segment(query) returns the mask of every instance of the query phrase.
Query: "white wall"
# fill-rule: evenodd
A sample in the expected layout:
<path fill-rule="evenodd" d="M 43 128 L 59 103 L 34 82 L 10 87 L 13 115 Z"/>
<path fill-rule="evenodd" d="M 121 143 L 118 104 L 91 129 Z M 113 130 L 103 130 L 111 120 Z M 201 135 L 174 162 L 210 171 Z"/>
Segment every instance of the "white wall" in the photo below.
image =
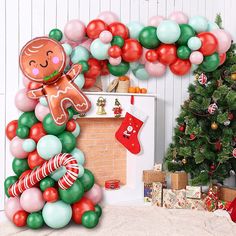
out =
<path fill-rule="evenodd" d="M 16 92 L 22 85 L 22 77 L 18 65 L 18 57 L 19 51 L 24 44 L 33 37 L 47 34 L 53 27 L 63 28 L 68 19 L 79 18 L 86 23 L 95 18 L 100 11 L 111 10 L 117 13 L 120 17 L 122 22 L 127 23 L 135 20 L 147 23 L 149 17 L 157 14 L 167 16 L 174 10 L 182 10 L 190 16 L 198 14 L 206 16 L 210 20 L 214 20 L 216 13 L 221 13 L 225 28 L 230 31 L 235 39 L 236 33 L 236 17 L 234 12 L 236 8 L 236 1 L 232 0 L 0 0 L 0 70 L 2 73 L 0 84 L 0 149 L 1 153 L 0 178 L 0 209 L 3 209 L 3 179 L 12 173 L 11 168 L 12 157 L 9 153 L 9 147 L 8 140 L 5 139 L 4 128 L 9 121 L 18 118 L 19 114 L 14 105 L 14 96 Z M 150 93 L 156 93 L 158 98 L 157 109 L 157 125 L 158 129 L 157 138 L 157 159 L 161 159 L 172 137 L 172 128 L 175 123 L 175 118 L 179 111 L 180 106 L 187 96 L 187 88 L 193 77 L 190 74 L 181 78 L 176 77 L 168 73 L 162 78 L 157 79 L 153 78 L 146 82 L 133 82 L 142 87 L 146 87 Z"/>

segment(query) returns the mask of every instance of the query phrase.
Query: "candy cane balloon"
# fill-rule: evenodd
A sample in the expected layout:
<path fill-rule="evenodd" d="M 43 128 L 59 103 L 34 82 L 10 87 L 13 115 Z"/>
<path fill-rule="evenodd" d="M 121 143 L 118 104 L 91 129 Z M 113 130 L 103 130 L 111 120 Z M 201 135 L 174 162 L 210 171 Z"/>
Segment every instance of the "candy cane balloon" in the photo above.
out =
<path fill-rule="evenodd" d="M 75 158 L 72 157 L 72 155 L 66 153 L 64 154 L 59 154 L 54 157 L 48 161 L 46 162 L 40 167 L 31 171 L 31 172 L 21 179 L 20 179 L 15 183 L 9 187 L 8 192 L 11 197 L 14 197 L 19 195 L 25 191 L 25 190 L 30 188 L 34 186 L 34 185 L 59 168 L 63 166 L 65 166 L 66 170 L 67 170 L 63 177 L 62 177 L 58 180 L 58 184 L 61 189 L 67 189 L 71 186 L 72 186 L 76 179 L 77 179 L 79 171 L 78 164 Z"/>

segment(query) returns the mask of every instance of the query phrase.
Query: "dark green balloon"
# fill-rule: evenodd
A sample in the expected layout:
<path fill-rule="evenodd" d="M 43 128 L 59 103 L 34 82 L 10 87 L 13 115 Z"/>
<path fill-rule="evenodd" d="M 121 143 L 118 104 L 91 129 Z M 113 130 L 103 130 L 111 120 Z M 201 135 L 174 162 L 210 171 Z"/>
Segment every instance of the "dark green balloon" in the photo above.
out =
<path fill-rule="evenodd" d="M 10 197 L 9 193 L 8 192 L 8 188 L 18 180 L 17 176 L 10 176 L 6 178 L 4 182 L 4 186 L 5 194 L 8 196 L 6 197 Z"/>
<path fill-rule="evenodd" d="M 84 188 L 84 190 L 85 192 L 89 190 L 93 187 L 94 183 L 95 179 L 94 181 L 94 176 L 91 171 L 90 172 L 87 168 L 86 170 L 85 168 L 83 176 L 79 178 L 79 179 L 82 184 Z"/>
<path fill-rule="evenodd" d="M 109 62 L 108 64 L 108 68 L 110 73 L 115 76 L 120 76 L 124 75 L 128 72 L 129 68 L 129 63 L 128 63 L 124 61 L 122 61 L 119 65 L 115 66 L 110 64 Z"/>
<path fill-rule="evenodd" d="M 139 40 L 142 46 L 149 49 L 153 49 L 157 47 L 160 43 L 160 41 L 157 36 L 156 29 L 157 31 L 157 28 L 153 26 L 148 26 L 143 28 L 139 35 Z"/>
<path fill-rule="evenodd" d="M 188 59 L 191 53 L 191 50 L 186 46 L 180 46 L 177 50 L 177 56 L 181 59 Z"/>
<path fill-rule="evenodd" d="M 220 62 L 219 55 L 218 53 L 215 53 L 209 56 L 205 56 L 203 62 L 200 64 L 199 69 L 200 69 L 205 72 L 211 72 L 215 70 L 216 70 L 219 65 Z"/>
<path fill-rule="evenodd" d="M 72 133 L 65 131 L 59 135 L 58 136 L 58 137 L 60 140 L 62 144 L 62 153 L 70 153 L 76 146 L 76 140 L 75 136 Z"/>
<path fill-rule="evenodd" d="M 180 24 L 179 27 L 180 25 L 181 34 L 177 42 L 177 44 L 182 45 L 186 45 L 188 41 L 191 37 L 195 36 L 195 32 L 193 28 L 190 25 L 186 24 Z"/>
<path fill-rule="evenodd" d="M 114 36 L 111 42 L 112 47 L 114 45 L 120 46 L 118 47 L 123 47 L 124 43 L 124 39 L 122 37 L 118 36 Z"/>
<path fill-rule="evenodd" d="M 34 124 L 38 122 L 38 121 L 33 111 L 29 112 L 25 112 L 19 117 L 18 122 L 18 127 L 23 126 L 28 126 L 26 127 L 31 128 Z"/>
<path fill-rule="evenodd" d="M 42 227 L 44 223 L 44 221 L 42 216 L 43 215 L 37 212 L 33 212 L 35 213 L 30 213 L 27 218 L 27 226 L 32 229 L 38 229 Z"/>
<path fill-rule="evenodd" d="M 87 228 L 92 228 L 96 227 L 97 223 L 98 225 L 99 219 L 99 218 L 97 214 L 93 211 L 86 211 L 82 216 L 82 225 Z"/>
<path fill-rule="evenodd" d="M 66 126 L 65 124 L 60 126 L 55 123 L 53 119 L 51 114 L 50 113 L 46 115 L 43 120 L 43 126 L 45 130 L 48 134 L 57 135 L 61 134 L 64 130 L 65 130 Z"/>
<path fill-rule="evenodd" d="M 59 195 L 61 200 L 68 204 L 72 204 L 78 201 L 83 197 L 84 193 L 84 188 L 81 182 L 77 179 L 72 186 L 68 189 L 64 190 L 60 188 L 59 189 Z"/>
<path fill-rule="evenodd" d="M 25 171 L 29 169 L 28 163 L 27 161 L 27 157 L 26 159 L 22 159 L 14 158 L 13 162 L 12 163 L 12 168 L 14 172 L 18 177 Z"/>
<path fill-rule="evenodd" d="M 99 218 L 102 214 L 102 208 L 97 204 L 95 207 L 95 211 L 97 214 Z"/>
<path fill-rule="evenodd" d="M 48 177 L 44 178 L 44 179 L 40 181 L 40 187 L 41 191 L 45 191 L 47 188 L 52 187 L 55 185 L 55 181 L 51 178 L 49 177 Z"/>
<path fill-rule="evenodd" d="M 21 126 L 17 128 L 16 133 L 19 138 L 24 139 L 28 137 L 30 129 L 26 126 Z"/>
<path fill-rule="evenodd" d="M 52 29 L 49 33 L 49 38 L 51 38 L 57 41 L 60 41 L 62 39 L 63 35 L 62 31 L 56 28 L 54 29 Z"/>
<path fill-rule="evenodd" d="M 68 110 L 69 116 L 69 120 L 73 118 L 73 116 L 79 114 L 73 107 L 70 107 L 66 110 Z"/>
<path fill-rule="evenodd" d="M 89 70 L 89 66 L 87 61 L 83 60 L 82 60 L 78 62 L 81 66 L 82 64 L 82 73 L 83 73 Z"/>

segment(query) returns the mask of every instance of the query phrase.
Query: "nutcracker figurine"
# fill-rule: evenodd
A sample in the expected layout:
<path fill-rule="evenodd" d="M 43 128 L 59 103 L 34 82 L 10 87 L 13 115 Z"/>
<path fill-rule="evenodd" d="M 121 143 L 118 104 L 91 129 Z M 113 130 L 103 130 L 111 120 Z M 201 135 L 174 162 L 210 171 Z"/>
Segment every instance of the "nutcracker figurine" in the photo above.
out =
<path fill-rule="evenodd" d="M 100 115 L 105 115 L 106 113 L 105 108 L 104 108 L 106 104 L 106 99 L 102 97 L 99 97 L 96 104 L 98 108 L 97 110 L 97 114 Z"/>
<path fill-rule="evenodd" d="M 115 105 L 113 109 L 114 114 L 115 118 L 117 118 L 121 117 L 122 112 L 123 108 L 122 110 L 121 105 L 119 101 L 117 100 L 119 99 L 115 99 Z"/>

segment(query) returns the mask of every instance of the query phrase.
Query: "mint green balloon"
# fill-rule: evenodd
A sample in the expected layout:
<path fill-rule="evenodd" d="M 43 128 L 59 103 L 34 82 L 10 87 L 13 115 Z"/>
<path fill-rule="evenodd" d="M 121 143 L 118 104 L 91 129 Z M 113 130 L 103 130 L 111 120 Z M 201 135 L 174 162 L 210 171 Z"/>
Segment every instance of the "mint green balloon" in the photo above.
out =
<path fill-rule="evenodd" d="M 138 39 L 139 37 L 140 32 L 141 32 L 144 27 L 144 25 L 138 22 L 129 22 L 127 26 L 129 30 L 129 34 L 130 38 L 133 38 Z"/>
<path fill-rule="evenodd" d="M 96 39 L 91 43 L 90 50 L 93 57 L 99 60 L 103 60 L 108 59 L 108 50 L 111 46 L 111 44 L 109 43 L 106 44 L 102 42 L 98 37 L 97 39 Z"/>
<path fill-rule="evenodd" d="M 50 176 L 53 180 L 58 181 L 66 172 L 66 168 L 63 166 L 61 167 L 52 173 Z"/>
<path fill-rule="evenodd" d="M 84 153 L 79 149 L 78 148 L 74 148 L 70 154 L 77 160 L 78 164 L 83 165 L 84 165 L 85 159 Z"/>
<path fill-rule="evenodd" d="M 201 40 L 197 37 L 193 36 L 195 37 L 191 37 L 188 41 L 187 44 L 190 49 L 194 51 L 199 49 L 200 48 L 202 44 Z"/>
<path fill-rule="evenodd" d="M 149 74 L 148 73 L 143 65 L 139 65 L 139 67 L 135 70 L 133 72 L 136 78 L 140 80 L 147 80 L 149 78 Z"/>
<path fill-rule="evenodd" d="M 74 48 L 71 55 L 71 59 L 72 63 L 79 63 L 79 61 L 83 60 L 87 61 L 89 58 L 89 52 L 85 47 L 81 46 L 78 46 Z"/>
<path fill-rule="evenodd" d="M 36 146 L 36 142 L 32 139 L 28 139 L 24 140 L 24 141 L 22 145 L 23 150 L 26 152 L 31 152 L 35 150 Z"/>
<path fill-rule="evenodd" d="M 41 97 L 40 97 L 39 101 L 41 105 L 48 107 L 48 103 L 46 98 L 43 96 Z"/>
<path fill-rule="evenodd" d="M 78 137 L 80 133 L 80 127 L 78 123 L 76 123 L 76 129 L 71 133 L 76 137 Z"/>
<path fill-rule="evenodd" d="M 72 209 L 70 205 L 65 203 L 62 201 L 58 201 L 51 203 L 47 202 L 44 206 L 42 213 L 43 218 L 46 224 L 50 227 L 56 229 L 62 228 L 66 226 L 70 221 L 72 216 Z"/>
<path fill-rule="evenodd" d="M 78 178 L 82 177 L 84 174 L 84 167 L 82 165 L 78 165 L 79 171 Z"/>
<path fill-rule="evenodd" d="M 130 62 L 130 68 L 132 71 L 137 69 L 139 67 L 140 63 L 136 62 L 132 62 L 131 64 Z"/>
<path fill-rule="evenodd" d="M 209 20 L 208 25 L 207 31 L 212 31 L 216 29 L 219 29 L 219 26 L 214 22 L 210 22 Z"/>
<path fill-rule="evenodd" d="M 84 85 L 85 81 L 84 75 L 82 74 L 80 74 L 75 78 L 74 83 L 81 89 L 82 89 Z"/>
<path fill-rule="evenodd" d="M 190 18 L 188 24 L 198 33 L 207 31 L 208 25 L 208 21 L 205 17 L 201 16 L 194 16 Z"/>
<path fill-rule="evenodd" d="M 63 46 L 61 47 L 63 47 L 65 52 L 67 56 L 70 56 L 72 52 L 73 49 L 72 48 L 70 44 L 65 43 L 61 45 Z"/>

